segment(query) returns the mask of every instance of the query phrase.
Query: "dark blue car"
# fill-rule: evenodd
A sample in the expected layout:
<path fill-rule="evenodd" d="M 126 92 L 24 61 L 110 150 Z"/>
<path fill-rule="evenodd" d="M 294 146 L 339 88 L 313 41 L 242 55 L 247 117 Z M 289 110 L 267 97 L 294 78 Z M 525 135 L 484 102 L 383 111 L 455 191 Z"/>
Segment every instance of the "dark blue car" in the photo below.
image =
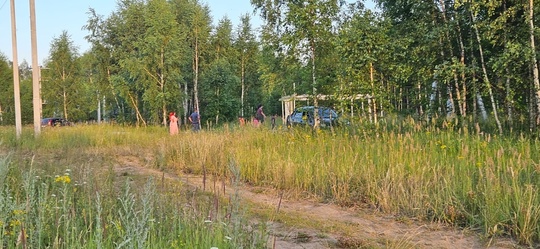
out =
<path fill-rule="evenodd" d="M 64 126 L 69 125 L 69 122 L 68 122 L 62 118 L 45 118 L 41 119 L 41 126 L 44 127 L 50 126 L 51 127 L 60 126 Z"/>
<path fill-rule="evenodd" d="M 338 126 L 339 116 L 335 110 L 329 107 L 320 106 L 316 108 L 313 106 L 305 106 L 297 108 L 291 115 L 289 115 L 286 120 L 288 128 L 295 125 L 306 125 L 313 126 L 314 122 L 314 110 L 317 109 L 320 121 L 320 127 Z"/>

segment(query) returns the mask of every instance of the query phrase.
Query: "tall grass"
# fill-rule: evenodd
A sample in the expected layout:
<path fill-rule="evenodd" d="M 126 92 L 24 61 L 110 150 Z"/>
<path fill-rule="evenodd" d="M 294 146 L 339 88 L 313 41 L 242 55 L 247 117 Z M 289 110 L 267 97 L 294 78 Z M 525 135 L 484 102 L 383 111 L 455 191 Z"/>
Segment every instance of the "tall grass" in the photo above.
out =
<path fill-rule="evenodd" d="M 448 124 L 440 128 L 427 127 L 412 120 L 402 122 L 314 131 L 299 127 L 291 130 L 244 127 L 229 127 L 216 131 L 182 132 L 177 136 L 169 136 L 164 127 L 138 128 L 110 126 L 71 127 L 45 131 L 39 139 L 23 138 L 21 143 L 14 139 L 5 139 L 2 147 L 17 147 L 13 161 L 17 164 L 29 165 L 28 154 L 33 154 L 41 164 L 39 168 L 54 169 L 56 159 L 64 165 L 72 165 L 81 177 L 99 176 L 87 180 L 90 184 L 84 198 L 77 198 L 77 203 L 86 200 L 83 206 L 93 214 L 77 224 L 92 224 L 89 238 L 103 238 L 93 243 L 106 247 L 116 245 L 129 238 L 125 225 L 138 222 L 118 220 L 119 215 L 108 213 L 111 207 L 118 209 L 122 205 L 104 196 L 118 196 L 118 176 L 109 173 L 117 157 L 135 157 L 142 166 L 179 173 L 192 173 L 201 175 L 214 185 L 235 179 L 254 185 L 267 186 L 281 190 L 291 198 L 315 197 L 322 201 L 348 206 L 368 204 L 382 211 L 481 230 L 485 236 L 511 236 L 524 244 L 537 245 L 540 240 L 540 214 L 538 141 L 524 136 L 495 136 L 465 129 L 458 130 Z M 168 231 L 181 234 L 200 233 L 198 229 L 180 229 L 182 222 L 177 220 L 157 224 L 152 218 L 133 218 L 147 222 L 151 228 L 147 240 L 165 243 L 160 236 Z M 137 207 L 154 207 L 153 217 L 170 220 L 170 213 L 163 211 L 155 214 L 163 205 L 142 204 L 139 196 Z M 75 238 L 86 237 L 82 231 L 68 230 L 61 231 Z M 99 214 L 102 219 L 110 219 L 99 230 L 94 217 Z M 229 230 L 222 228 L 218 232 L 209 228 L 219 239 Z M 100 191 L 102 209 L 96 207 L 96 190 Z M 57 184 L 48 183 L 48 192 L 60 191 Z M 169 208 L 183 218 L 187 215 L 176 206 Z M 89 169 L 95 164 L 101 165 L 101 172 L 96 173 Z M 167 237 L 177 245 L 188 242 Z M 202 230 L 207 224 L 196 223 Z M 183 204 L 165 202 L 171 206 Z M 208 201 L 207 209 L 214 206 Z M 131 199 L 128 194 L 121 199 Z M 122 229 L 112 229 L 121 224 Z M 96 185 L 97 179 L 104 182 Z M 231 164 L 238 170 L 231 170 Z M 40 153 L 29 153 L 36 150 Z"/>
<path fill-rule="evenodd" d="M 512 236 L 522 243 L 531 245 L 539 242 L 540 222 L 540 197 L 537 190 L 540 179 L 537 152 L 538 141 L 524 137 L 501 137 L 464 130 L 426 128 L 410 120 L 404 123 L 375 127 L 358 127 L 354 129 L 338 129 L 334 132 L 324 130 L 317 133 L 300 128 L 273 132 L 263 129 L 245 129 L 234 132 L 199 134 L 200 139 L 189 136 L 190 145 L 198 151 L 186 150 L 187 154 L 177 154 L 175 162 L 181 165 L 180 169 L 195 172 L 210 170 L 219 175 L 225 158 L 234 157 L 240 166 L 243 180 L 254 185 L 263 185 L 285 190 L 291 196 L 300 198 L 310 196 L 344 205 L 370 204 L 382 211 L 451 224 L 483 231 L 485 237 L 500 236 Z M 199 162 L 194 154 L 212 156 L 212 165 L 205 164 L 206 159 Z"/>
<path fill-rule="evenodd" d="M 111 127 L 83 126 L 64 129 L 45 129 L 38 139 L 23 137 L 20 142 L 3 135 L 0 144 L 0 213 L 0 247 L 5 248 L 215 248 L 263 248 L 266 242 L 265 231 L 256 229 L 242 216 L 240 211 L 230 215 L 230 210 L 242 210 L 237 202 L 200 192 L 173 180 L 161 179 L 157 180 L 152 176 L 140 176 L 117 172 L 118 157 L 135 157 L 142 160 L 142 167 L 165 167 L 155 163 L 157 147 L 164 144 L 169 137 L 161 134 L 164 130 L 160 128 L 139 129 L 122 127 Z M 2 135 L 9 134 L 7 130 L 1 130 Z"/>

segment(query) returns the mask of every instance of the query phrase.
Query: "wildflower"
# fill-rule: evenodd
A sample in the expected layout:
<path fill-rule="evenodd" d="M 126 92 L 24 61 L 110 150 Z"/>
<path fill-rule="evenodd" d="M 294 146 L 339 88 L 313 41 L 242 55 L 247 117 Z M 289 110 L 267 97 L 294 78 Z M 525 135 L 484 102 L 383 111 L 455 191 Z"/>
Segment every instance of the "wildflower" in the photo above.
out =
<path fill-rule="evenodd" d="M 16 219 L 11 221 L 10 222 L 10 227 L 16 227 L 21 225 L 21 221 Z"/>
<path fill-rule="evenodd" d="M 482 163 L 481 162 L 477 162 L 476 165 L 477 167 L 481 167 L 482 165 Z"/>
<path fill-rule="evenodd" d="M 232 238 L 228 236 L 225 236 L 225 239 L 229 241 L 233 239 Z"/>
<path fill-rule="evenodd" d="M 65 183 L 67 184 L 71 182 L 71 180 L 69 176 L 70 175 L 65 175 L 63 176 L 58 176 L 55 178 L 55 182 L 60 182 Z"/>
<path fill-rule="evenodd" d="M 447 147 L 447 146 L 443 144 L 441 145 L 440 146 L 441 149 L 446 149 Z"/>
<path fill-rule="evenodd" d="M 16 215 L 21 215 L 25 214 L 25 211 L 23 210 L 13 210 L 13 214 Z"/>

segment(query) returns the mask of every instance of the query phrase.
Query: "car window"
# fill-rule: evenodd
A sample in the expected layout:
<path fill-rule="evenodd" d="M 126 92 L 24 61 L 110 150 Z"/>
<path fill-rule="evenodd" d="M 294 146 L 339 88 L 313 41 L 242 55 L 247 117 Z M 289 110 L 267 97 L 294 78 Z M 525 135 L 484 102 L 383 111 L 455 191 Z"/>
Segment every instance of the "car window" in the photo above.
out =
<path fill-rule="evenodd" d="M 328 108 L 321 108 L 319 112 L 322 117 L 337 117 L 337 113 L 332 109 Z"/>

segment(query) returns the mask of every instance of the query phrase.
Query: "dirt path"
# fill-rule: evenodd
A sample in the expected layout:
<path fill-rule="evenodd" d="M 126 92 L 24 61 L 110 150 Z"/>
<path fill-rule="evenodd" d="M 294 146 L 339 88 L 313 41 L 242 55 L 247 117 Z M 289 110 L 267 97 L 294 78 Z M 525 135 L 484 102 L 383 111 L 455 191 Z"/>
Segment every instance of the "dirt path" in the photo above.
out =
<path fill-rule="evenodd" d="M 300 249 L 347 248 L 474 248 L 521 248 L 510 240 L 500 239 L 492 241 L 483 241 L 474 232 L 455 229 L 442 224 L 428 223 L 412 220 L 407 220 L 385 215 L 368 208 L 345 208 L 331 204 L 324 204 L 307 200 L 290 200 L 283 198 L 273 190 L 242 185 L 235 188 L 228 186 L 223 187 L 222 182 L 216 183 L 208 179 L 205 185 L 202 176 L 170 174 L 139 166 L 136 160 L 124 160 L 116 166 L 116 171 L 124 175 L 153 175 L 157 177 L 164 177 L 170 180 L 179 181 L 202 190 L 216 192 L 224 192 L 228 195 L 235 193 L 239 194 L 241 200 L 254 206 L 274 210 L 283 216 L 293 217 L 296 221 L 304 221 L 312 225 L 305 228 L 291 227 L 281 222 L 271 222 L 270 227 L 271 238 L 268 243 L 268 248 Z"/>

